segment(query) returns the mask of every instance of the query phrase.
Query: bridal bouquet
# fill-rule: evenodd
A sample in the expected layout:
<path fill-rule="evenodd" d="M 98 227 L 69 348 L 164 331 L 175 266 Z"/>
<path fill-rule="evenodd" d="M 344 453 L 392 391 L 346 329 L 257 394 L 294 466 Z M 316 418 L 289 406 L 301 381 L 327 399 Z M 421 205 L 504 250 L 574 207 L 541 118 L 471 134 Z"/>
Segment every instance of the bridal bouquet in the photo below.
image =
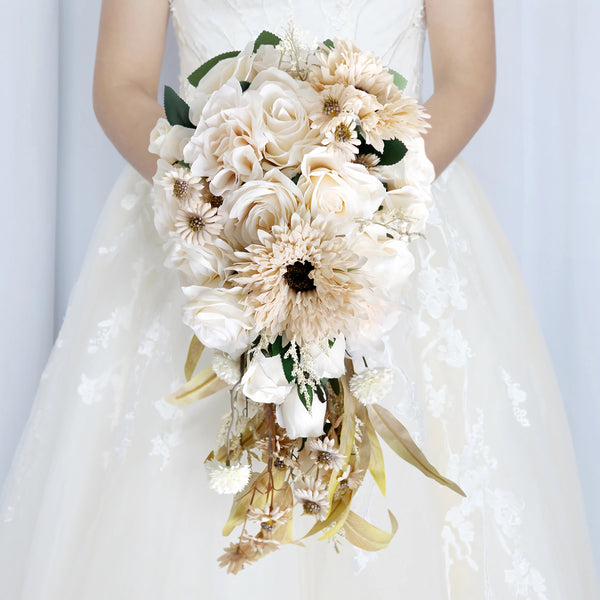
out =
<path fill-rule="evenodd" d="M 185 101 L 169 88 L 164 92 L 167 120 L 161 119 L 153 131 L 149 149 L 160 156 L 154 182 L 156 228 L 164 240 L 168 266 L 178 270 L 185 299 L 183 320 L 194 332 L 185 368 L 188 383 L 168 398 L 182 406 L 226 388 L 230 391 L 229 411 L 207 462 L 211 486 L 219 493 L 233 494 L 233 505 L 223 533 L 229 536 L 238 525 L 242 531 L 218 562 L 232 574 L 282 545 L 296 540 L 292 528 L 293 512 L 311 515 L 316 521 L 303 537 L 321 533 L 322 539 L 344 539 L 363 549 L 376 551 L 388 545 L 398 526 L 391 512 L 391 533 L 375 527 L 351 510 L 352 499 L 368 471 L 385 494 L 385 476 L 380 438 L 398 454 L 438 482 L 463 493 L 430 464 L 398 420 L 380 404 L 393 388 L 393 370 L 387 365 L 384 340 L 400 316 L 399 290 L 415 267 L 408 243 L 425 229 L 433 171 L 422 149 L 427 117 L 415 100 L 402 93 L 407 81 L 347 40 L 327 40 L 314 49 L 301 45 L 290 30 L 282 39 L 265 31 L 242 52 L 230 52 L 212 58 L 189 76 L 190 92 Z M 193 375 L 204 347 L 213 351 L 212 366 Z"/>

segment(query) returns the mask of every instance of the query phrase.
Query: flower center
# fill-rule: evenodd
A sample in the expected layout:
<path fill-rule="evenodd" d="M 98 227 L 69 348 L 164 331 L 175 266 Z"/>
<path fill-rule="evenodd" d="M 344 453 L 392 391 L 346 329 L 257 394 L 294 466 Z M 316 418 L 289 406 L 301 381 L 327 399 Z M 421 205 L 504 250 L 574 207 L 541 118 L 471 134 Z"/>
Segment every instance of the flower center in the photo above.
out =
<path fill-rule="evenodd" d="M 189 185 L 187 181 L 182 179 L 176 179 L 173 184 L 173 193 L 176 198 L 180 200 L 186 196 L 189 189 Z"/>
<path fill-rule="evenodd" d="M 274 530 L 276 523 L 273 519 L 267 519 L 269 520 L 262 521 L 260 525 L 262 529 L 270 533 Z"/>
<path fill-rule="evenodd" d="M 297 292 L 302 292 L 314 290 L 316 287 L 313 279 L 308 276 L 314 270 L 314 266 L 308 261 L 297 261 L 294 263 L 287 266 L 286 272 L 283 277 L 290 288 Z"/>
<path fill-rule="evenodd" d="M 321 508 L 319 504 L 313 501 L 309 500 L 304 500 L 303 505 L 304 514 L 317 514 L 320 512 Z"/>
<path fill-rule="evenodd" d="M 341 123 L 336 127 L 334 135 L 336 141 L 343 143 L 349 142 L 352 138 L 353 130 L 349 125 L 345 123 Z"/>
<path fill-rule="evenodd" d="M 336 116 L 340 114 L 341 110 L 339 99 L 331 95 L 329 95 L 324 99 L 323 104 L 323 113 L 328 116 Z"/>
<path fill-rule="evenodd" d="M 190 215 L 188 219 L 188 223 L 189 227 L 192 231 L 197 232 L 203 229 L 205 225 L 204 221 L 202 217 L 198 215 Z"/>
<path fill-rule="evenodd" d="M 274 461 L 274 464 L 275 468 L 282 469 L 286 467 L 284 460 L 280 457 L 276 457 Z"/>
<path fill-rule="evenodd" d="M 209 192 L 207 199 L 206 199 L 209 204 L 214 208 L 219 208 L 223 203 L 223 198 L 220 196 L 216 196 Z"/>
<path fill-rule="evenodd" d="M 318 454 L 317 459 L 317 463 L 329 465 L 331 462 L 332 456 L 330 452 L 324 451 L 322 451 Z"/>

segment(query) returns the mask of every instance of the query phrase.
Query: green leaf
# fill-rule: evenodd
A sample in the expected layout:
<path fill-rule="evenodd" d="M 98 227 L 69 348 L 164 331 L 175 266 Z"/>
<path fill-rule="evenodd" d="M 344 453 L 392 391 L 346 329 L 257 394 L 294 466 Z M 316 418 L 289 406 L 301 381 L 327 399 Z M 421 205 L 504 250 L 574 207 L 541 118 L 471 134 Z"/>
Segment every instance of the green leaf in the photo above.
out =
<path fill-rule="evenodd" d="M 400 74 L 396 71 L 388 67 L 388 71 L 393 75 L 393 80 L 396 87 L 401 91 L 403 91 L 406 87 L 408 82 L 407 81 L 405 77 Z"/>
<path fill-rule="evenodd" d="M 286 379 L 290 384 L 294 379 L 292 374 L 294 363 L 293 359 L 290 357 L 284 357 L 282 354 L 282 366 Z"/>
<path fill-rule="evenodd" d="M 330 49 L 333 49 L 334 47 L 334 43 L 331 39 L 327 39 L 322 42 L 322 44 L 325 46 Z"/>
<path fill-rule="evenodd" d="M 239 82 L 243 93 L 244 92 L 250 87 L 250 82 L 246 81 L 241 81 Z"/>
<path fill-rule="evenodd" d="M 175 164 L 182 167 L 189 170 L 191 165 L 182 160 L 180 160 L 175 163 Z"/>
<path fill-rule="evenodd" d="M 333 348 L 334 344 L 335 344 L 335 340 L 331 339 L 329 341 L 328 339 L 328 344 L 330 349 Z"/>
<path fill-rule="evenodd" d="M 292 177 L 291 180 L 295 185 L 297 185 L 301 175 L 301 173 L 298 173 Z"/>
<path fill-rule="evenodd" d="M 300 399 L 304 407 L 308 410 L 312 407 L 313 399 L 313 391 L 312 386 L 306 385 L 306 391 L 307 391 L 306 395 L 301 392 L 299 386 L 297 386 L 297 392 Z"/>
<path fill-rule="evenodd" d="M 170 87 L 165 85 L 164 96 L 164 106 L 167 119 L 172 126 L 179 125 L 190 128 L 195 129 L 195 127 L 189 118 L 189 105 Z"/>
<path fill-rule="evenodd" d="M 263 45 L 267 45 L 276 46 L 281 42 L 281 38 L 274 34 L 268 31 L 264 30 L 257 37 L 253 48 L 253 52 L 256 53 L 259 48 Z"/>
<path fill-rule="evenodd" d="M 274 356 L 278 355 L 282 353 L 282 336 L 278 336 L 273 343 L 274 344 L 271 344 L 269 348 L 269 352 L 270 356 Z"/>
<path fill-rule="evenodd" d="M 329 381 L 333 391 L 336 395 L 337 396 L 339 396 L 341 391 L 339 379 L 330 379 Z"/>
<path fill-rule="evenodd" d="M 233 58 L 239 55 L 241 51 L 230 51 L 223 53 L 216 56 L 207 61 L 191 74 L 188 77 L 189 83 L 195 87 L 197 87 L 201 79 L 217 64 L 222 60 L 229 58 Z"/>
<path fill-rule="evenodd" d="M 379 166 L 393 165 L 399 162 L 407 154 L 407 149 L 403 142 L 397 139 L 393 139 L 384 141 L 384 150 L 381 156 Z"/>

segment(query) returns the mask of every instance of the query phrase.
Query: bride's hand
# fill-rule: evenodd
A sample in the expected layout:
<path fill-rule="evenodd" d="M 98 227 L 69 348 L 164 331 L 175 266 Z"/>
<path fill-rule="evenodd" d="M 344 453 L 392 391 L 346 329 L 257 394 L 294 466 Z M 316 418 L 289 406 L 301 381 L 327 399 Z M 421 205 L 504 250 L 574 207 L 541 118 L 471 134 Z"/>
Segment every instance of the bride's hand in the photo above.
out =
<path fill-rule="evenodd" d="M 156 157 L 148 153 L 149 135 L 159 117 L 165 113 L 157 101 L 157 95 L 168 21 L 169 7 L 167 0 L 103 0 L 94 77 L 94 107 L 98 120 L 106 134 L 123 156 L 146 178 L 151 178 L 156 168 Z"/>
<path fill-rule="evenodd" d="M 493 104 L 496 75 L 493 0 L 426 0 L 426 5 L 434 84 L 434 93 L 425 105 L 431 117 L 431 128 L 425 138 L 426 151 L 436 170 L 436 174 L 440 174 L 460 152 L 486 119 Z"/>

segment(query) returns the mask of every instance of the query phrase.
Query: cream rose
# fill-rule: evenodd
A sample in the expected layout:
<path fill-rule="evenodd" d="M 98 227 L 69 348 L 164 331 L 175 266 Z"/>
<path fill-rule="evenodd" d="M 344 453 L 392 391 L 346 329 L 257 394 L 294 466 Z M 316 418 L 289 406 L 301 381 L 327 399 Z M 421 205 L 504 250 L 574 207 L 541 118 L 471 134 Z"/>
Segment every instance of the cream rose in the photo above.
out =
<path fill-rule="evenodd" d="M 316 93 L 308 83 L 297 80 L 278 68 L 272 67 L 259 73 L 252 82 L 249 89 L 259 94 L 262 100 L 264 126 L 267 138 L 263 154 L 267 169 L 269 165 L 279 167 L 287 176 L 292 176 L 298 172 L 303 157 L 309 150 L 318 146 L 320 142 L 320 133 L 312 129 L 305 107 L 315 100 Z"/>
<path fill-rule="evenodd" d="M 302 200 L 297 186 L 277 169 L 272 169 L 267 172 L 262 180 L 248 182 L 239 189 L 227 195 L 222 206 L 223 210 L 230 216 L 225 225 L 225 237 L 235 248 L 239 250 L 259 241 L 258 230 L 270 231 L 273 226 L 282 222 L 287 222 L 302 204 Z"/>
<path fill-rule="evenodd" d="M 235 57 L 223 59 L 202 78 L 192 94 L 190 101 L 190 120 L 194 123 L 198 123 L 203 109 L 211 94 L 217 91 L 231 79 L 238 81 L 251 81 L 256 73 L 254 66 L 253 44 L 249 43 L 246 48 Z"/>
<path fill-rule="evenodd" d="M 181 288 L 188 300 L 183 310 L 183 320 L 185 324 L 192 328 L 198 338 L 206 347 L 216 349 L 226 353 L 233 357 L 238 357 L 249 348 L 256 335 L 251 318 L 247 317 L 240 303 L 241 297 L 241 288 L 237 287 L 228 289 L 220 288 L 216 289 L 193 285 Z"/>
<path fill-rule="evenodd" d="M 186 284 L 208 287 L 220 287 L 224 285 L 227 279 L 229 269 L 235 260 L 234 252 L 230 245 L 218 238 L 202 246 L 192 246 L 184 242 L 178 234 L 172 232 L 164 245 L 167 255 L 164 263 L 167 267 L 177 269 L 186 278 Z"/>
<path fill-rule="evenodd" d="M 310 366 L 318 378 L 336 378 L 342 376 L 345 372 L 345 354 L 346 346 L 344 337 L 341 336 L 336 339 L 331 347 L 328 340 L 318 343 L 309 343 L 302 346 L 302 352 L 303 358 L 308 360 Z"/>
<path fill-rule="evenodd" d="M 202 112 L 196 131 L 184 149 L 184 157 L 186 162 L 191 165 L 191 174 L 208 178 L 211 192 L 215 195 L 222 196 L 227 192 L 238 188 L 245 182 L 262 178 L 263 170 L 261 165 L 266 138 L 262 130 L 262 108 L 260 96 L 255 92 L 248 91 L 243 94 L 238 81 L 232 79 L 211 96 Z"/>
<path fill-rule="evenodd" d="M 310 411 L 305 408 L 300 399 L 296 389 L 293 389 L 287 396 L 282 404 L 277 405 L 276 410 L 276 416 L 278 424 L 282 427 L 286 429 L 287 436 L 291 439 L 295 439 L 301 437 L 317 437 L 323 435 L 323 428 L 327 404 L 321 401 L 315 396 Z"/>
<path fill-rule="evenodd" d="M 327 214 L 350 220 L 361 218 L 370 218 L 381 205 L 385 197 L 385 189 L 383 185 L 378 179 L 371 175 L 363 165 L 345 162 L 338 154 L 328 152 L 326 149 L 319 148 L 312 151 L 304 157 L 301 168 L 302 174 L 299 180 L 298 186 L 303 195 L 305 203 L 313 216 L 320 214 Z"/>
<path fill-rule="evenodd" d="M 255 402 L 262 403 L 270 403 L 281 404 L 289 394 L 295 387 L 295 383 L 288 383 L 283 368 L 280 356 L 267 357 L 259 352 L 252 360 L 242 378 L 242 393 Z"/>
<path fill-rule="evenodd" d="M 362 268 L 376 288 L 389 293 L 400 285 L 404 284 L 414 269 L 415 265 L 414 257 L 405 241 L 388 237 L 387 230 L 383 225 L 371 224 L 364 228 L 356 238 L 352 247 L 353 251 L 367 259 Z"/>

